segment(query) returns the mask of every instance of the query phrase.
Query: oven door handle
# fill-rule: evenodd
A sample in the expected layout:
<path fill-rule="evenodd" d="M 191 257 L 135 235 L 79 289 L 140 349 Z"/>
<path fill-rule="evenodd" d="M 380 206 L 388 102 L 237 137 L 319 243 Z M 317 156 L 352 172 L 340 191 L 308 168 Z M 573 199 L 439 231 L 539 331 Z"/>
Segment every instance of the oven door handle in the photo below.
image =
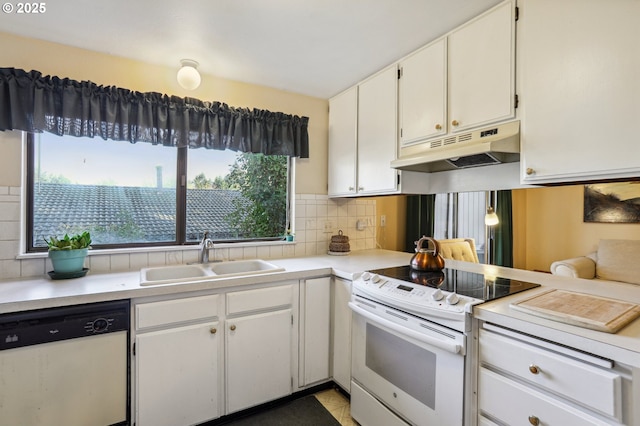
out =
<path fill-rule="evenodd" d="M 429 336 L 399 325 L 393 322 L 379 316 L 371 313 L 352 302 L 347 303 L 351 309 L 356 313 L 371 321 L 378 323 L 392 330 L 410 337 L 422 342 L 439 348 L 447 351 L 451 353 L 456 354 L 461 351 L 461 345 L 459 344 Z"/>

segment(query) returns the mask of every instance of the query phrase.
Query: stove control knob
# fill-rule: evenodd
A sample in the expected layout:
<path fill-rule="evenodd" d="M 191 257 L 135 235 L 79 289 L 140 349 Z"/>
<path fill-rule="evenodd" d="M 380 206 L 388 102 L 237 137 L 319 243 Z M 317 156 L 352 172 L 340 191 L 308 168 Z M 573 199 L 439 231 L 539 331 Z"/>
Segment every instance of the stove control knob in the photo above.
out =
<path fill-rule="evenodd" d="M 441 289 L 436 289 L 432 294 L 431 296 L 433 300 L 438 301 L 443 299 L 444 295 Z"/>
<path fill-rule="evenodd" d="M 371 277 L 371 274 L 368 272 L 364 272 L 361 276 L 361 277 L 364 281 L 368 281 Z"/>
<path fill-rule="evenodd" d="M 446 298 L 446 300 L 447 304 L 452 305 L 454 305 L 458 303 L 459 302 L 459 298 L 457 294 L 455 293 L 450 293 Z"/>
<path fill-rule="evenodd" d="M 371 280 L 373 283 L 377 283 L 381 281 L 381 277 L 379 275 L 375 274 L 373 274 L 371 278 Z"/>

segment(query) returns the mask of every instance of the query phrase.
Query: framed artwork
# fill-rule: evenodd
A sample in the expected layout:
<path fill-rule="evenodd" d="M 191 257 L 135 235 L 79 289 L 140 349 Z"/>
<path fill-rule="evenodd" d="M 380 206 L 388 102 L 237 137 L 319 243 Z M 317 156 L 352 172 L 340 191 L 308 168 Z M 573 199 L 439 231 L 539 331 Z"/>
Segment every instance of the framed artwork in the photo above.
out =
<path fill-rule="evenodd" d="M 584 194 L 584 222 L 613 223 L 640 223 L 640 182 L 618 182 L 614 183 L 594 184 L 585 185 Z"/>

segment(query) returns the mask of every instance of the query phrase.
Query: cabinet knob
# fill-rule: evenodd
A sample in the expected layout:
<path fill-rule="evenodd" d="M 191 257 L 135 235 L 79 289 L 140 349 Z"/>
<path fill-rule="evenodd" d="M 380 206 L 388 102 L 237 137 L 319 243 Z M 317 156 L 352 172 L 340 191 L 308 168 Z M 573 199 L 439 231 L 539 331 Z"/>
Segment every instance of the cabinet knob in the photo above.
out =
<path fill-rule="evenodd" d="M 365 189 L 362 187 L 358 187 L 358 191 L 362 191 Z"/>
<path fill-rule="evenodd" d="M 539 374 L 540 371 L 537 365 L 531 364 L 529 367 L 529 371 L 533 374 Z"/>
<path fill-rule="evenodd" d="M 211 327 L 210 329 L 210 333 L 212 334 L 216 334 L 217 333 L 217 329 L 215 327 Z"/>
<path fill-rule="evenodd" d="M 353 186 L 349 186 L 348 189 L 350 191 L 354 191 L 354 187 Z"/>
<path fill-rule="evenodd" d="M 230 328 L 231 331 L 235 331 L 236 329 L 236 325 L 231 325 Z"/>
<path fill-rule="evenodd" d="M 536 171 L 532 168 L 527 168 L 526 170 L 526 174 L 529 175 L 533 175 L 535 172 Z"/>
<path fill-rule="evenodd" d="M 436 124 L 435 126 L 435 130 L 442 130 L 442 125 L 440 124 Z"/>
<path fill-rule="evenodd" d="M 456 120 L 452 120 L 451 124 L 453 124 L 451 125 L 455 127 L 459 126 L 459 122 Z"/>
<path fill-rule="evenodd" d="M 537 416 L 531 415 L 528 418 L 530 424 L 534 426 L 539 426 L 540 422 L 539 418 Z"/>

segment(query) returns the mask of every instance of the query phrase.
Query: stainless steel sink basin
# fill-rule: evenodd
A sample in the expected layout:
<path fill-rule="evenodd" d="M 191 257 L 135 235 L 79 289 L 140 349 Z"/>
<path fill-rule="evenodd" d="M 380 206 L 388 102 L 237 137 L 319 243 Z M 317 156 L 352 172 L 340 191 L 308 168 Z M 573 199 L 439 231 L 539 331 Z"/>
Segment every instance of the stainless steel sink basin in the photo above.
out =
<path fill-rule="evenodd" d="M 183 265 L 179 265 L 145 268 L 141 269 L 140 285 L 142 286 L 175 283 L 204 281 L 231 277 L 246 276 L 264 273 L 284 271 L 284 269 L 273 264 L 260 259 L 253 259 L 249 260 L 228 261 L 216 263 Z"/>

